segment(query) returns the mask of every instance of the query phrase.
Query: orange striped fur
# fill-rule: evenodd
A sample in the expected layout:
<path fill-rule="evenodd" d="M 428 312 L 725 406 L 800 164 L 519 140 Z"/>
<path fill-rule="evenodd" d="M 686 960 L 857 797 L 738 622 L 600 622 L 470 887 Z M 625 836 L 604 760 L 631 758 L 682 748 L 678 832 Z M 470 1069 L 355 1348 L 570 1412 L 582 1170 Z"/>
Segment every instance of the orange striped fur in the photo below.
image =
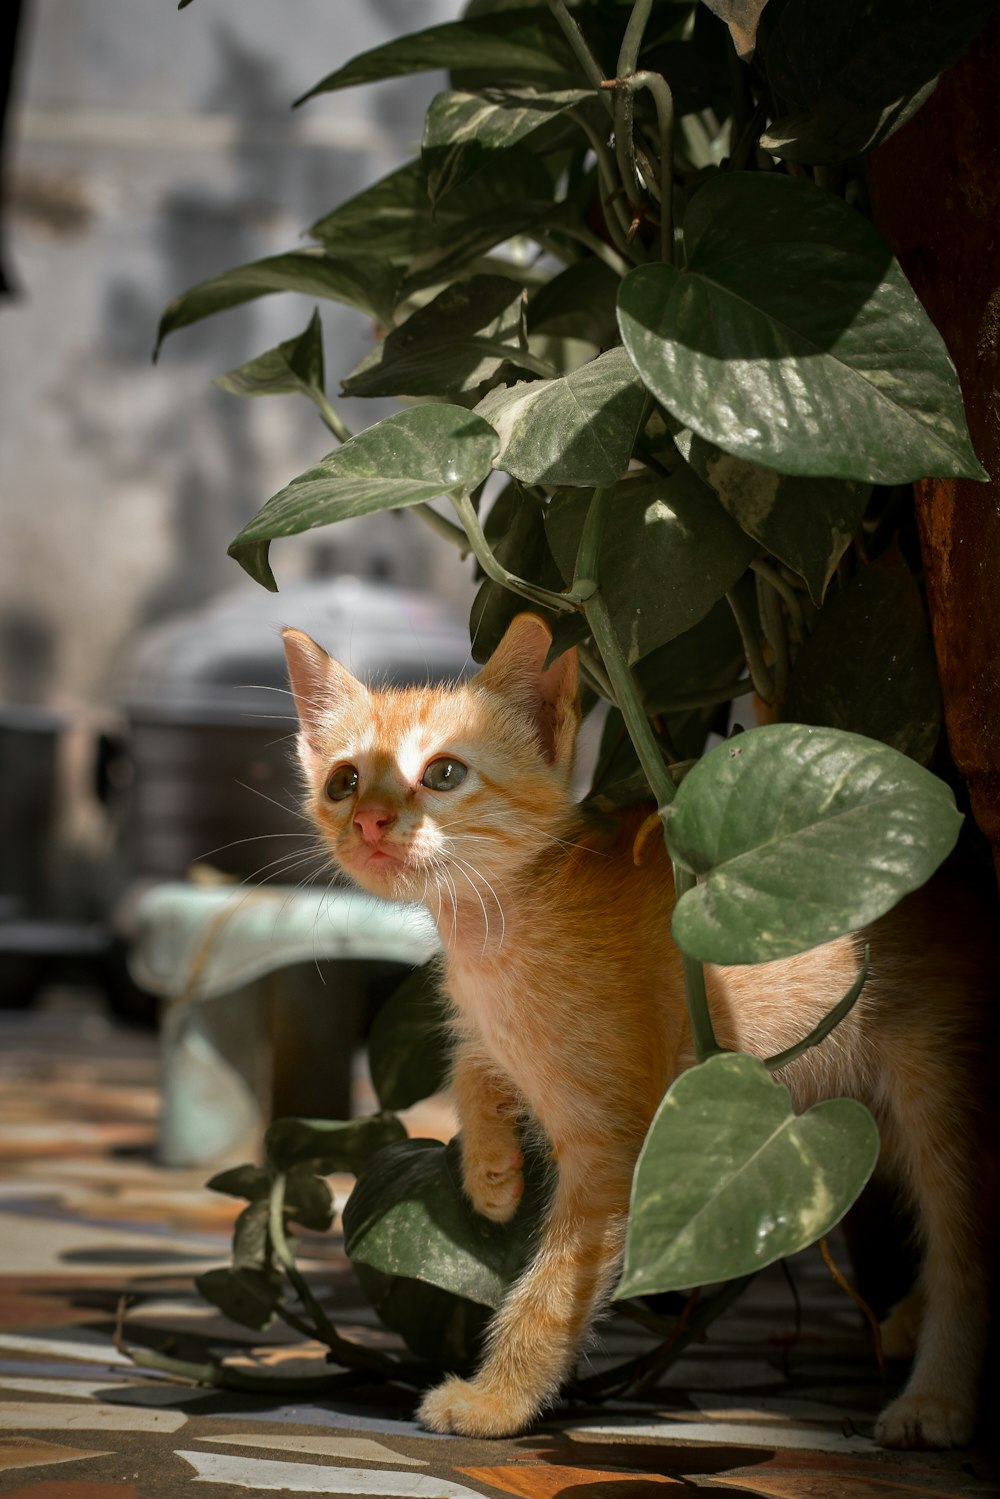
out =
<path fill-rule="evenodd" d="M 522 1188 L 518 1122 L 528 1118 L 545 1133 L 558 1169 L 552 1202 L 536 1255 L 494 1318 L 485 1362 L 472 1380 L 450 1377 L 423 1399 L 420 1417 L 433 1430 L 494 1437 L 520 1432 L 555 1398 L 618 1271 L 635 1156 L 665 1088 L 692 1061 L 679 954 L 669 938 L 672 874 L 660 839 L 648 840 L 640 867 L 631 852 L 648 807 L 604 820 L 574 805 L 569 783 L 578 718 L 574 652 L 544 670 L 550 632 L 537 616 L 520 615 L 479 677 L 457 687 L 370 691 L 299 631 L 285 631 L 290 674 L 299 712 L 308 809 L 339 868 L 374 895 L 425 902 L 439 927 L 455 1036 L 453 1088 L 462 1128 L 465 1189 L 477 1210 L 499 1223 L 514 1215 Z M 925 1251 L 920 1289 L 886 1325 L 890 1352 L 911 1353 L 912 1328 L 921 1322 L 913 1370 L 903 1394 L 883 1412 L 876 1435 L 889 1446 L 964 1444 L 971 1438 L 985 1337 L 993 1222 L 992 1130 L 984 1102 L 985 1023 L 995 991 L 980 948 L 949 940 L 949 914 L 924 891 L 864 935 L 872 944 L 871 977 L 859 1005 L 826 1042 L 784 1070 L 797 1109 L 824 1097 L 847 1093 L 869 1104 L 881 1126 L 884 1161 L 917 1209 Z M 859 966 L 860 938 L 850 937 L 780 963 L 708 970 L 709 998 L 720 1043 L 764 1056 L 780 1052 L 809 1031 L 850 986 Z"/>

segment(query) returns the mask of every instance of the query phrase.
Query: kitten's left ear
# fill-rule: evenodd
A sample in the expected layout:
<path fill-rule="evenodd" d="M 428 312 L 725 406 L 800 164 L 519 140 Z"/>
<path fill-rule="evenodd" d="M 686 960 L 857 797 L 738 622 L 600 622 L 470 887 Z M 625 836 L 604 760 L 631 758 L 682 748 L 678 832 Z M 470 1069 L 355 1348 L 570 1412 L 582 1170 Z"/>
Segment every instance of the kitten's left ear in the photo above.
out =
<path fill-rule="evenodd" d="M 366 696 L 366 689 L 350 672 L 331 657 L 309 635 L 297 629 L 285 628 L 282 632 L 290 681 L 301 727 L 300 751 L 307 766 L 310 755 L 323 756 L 325 720 L 348 702 Z"/>
<path fill-rule="evenodd" d="M 568 774 L 571 768 L 579 719 L 577 654 L 574 648 L 565 652 L 546 670 L 544 665 L 552 640 L 551 629 L 539 615 L 524 613 L 515 617 L 477 681 L 514 701 L 530 719 L 538 735 L 545 759 Z"/>

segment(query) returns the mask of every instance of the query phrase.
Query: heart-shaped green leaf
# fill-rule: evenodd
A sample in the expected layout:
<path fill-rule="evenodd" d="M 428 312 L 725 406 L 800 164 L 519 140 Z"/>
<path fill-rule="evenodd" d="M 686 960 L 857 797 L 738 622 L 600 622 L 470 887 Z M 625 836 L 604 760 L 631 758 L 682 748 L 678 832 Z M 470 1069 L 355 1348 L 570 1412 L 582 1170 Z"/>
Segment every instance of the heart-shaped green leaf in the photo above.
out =
<path fill-rule="evenodd" d="M 617 633 L 632 664 L 695 625 L 722 595 L 734 586 L 759 548 L 722 509 L 714 493 L 685 464 L 668 479 L 627 478 L 616 487 L 600 555 L 601 584 Z M 544 515 L 550 546 L 567 582 L 572 582 L 579 542 L 589 504 L 589 495 L 566 491 L 556 494 Z"/>
<path fill-rule="evenodd" d="M 194 286 L 171 301 L 161 317 L 154 354 L 154 361 L 167 334 L 212 315 L 273 293 L 289 291 L 342 302 L 389 322 L 396 299 L 398 272 L 383 258 L 336 259 L 316 247 L 300 251 L 277 255 L 230 270 Z"/>
<path fill-rule="evenodd" d="M 551 179 L 543 164 L 527 152 L 515 148 L 477 174 L 433 211 L 427 190 L 425 166 L 417 158 L 369 186 L 314 223 L 309 231 L 334 259 L 356 265 L 361 276 L 368 261 L 395 266 L 394 276 L 406 271 L 407 283 L 400 296 L 417 286 L 447 280 L 446 272 L 432 273 L 472 254 L 482 253 L 553 212 Z M 391 325 L 391 314 L 381 320 Z"/>
<path fill-rule="evenodd" d="M 625 472 L 640 423 L 647 396 L 624 349 L 614 348 L 559 379 L 536 381 L 490 392 L 475 410 L 496 429 L 502 443 L 496 465 L 527 484 L 613 485 Z"/>
<path fill-rule="evenodd" d="M 435 204 L 481 169 L 494 153 L 511 148 L 555 121 L 569 109 L 595 99 L 591 90 L 570 89 L 547 93 L 525 88 L 498 89 L 488 88 L 475 93 L 455 90 L 438 94 L 431 103 L 425 121 L 421 155 L 427 167 L 427 188 L 429 197 Z"/>
<path fill-rule="evenodd" d="M 358 1173 L 369 1158 L 383 1148 L 406 1137 L 405 1127 L 394 1114 L 387 1113 L 345 1121 L 284 1118 L 273 1122 L 265 1133 L 264 1143 L 267 1160 L 273 1171 L 291 1173 L 295 1167 L 308 1164 L 312 1172 L 319 1175 L 341 1172 Z"/>
<path fill-rule="evenodd" d="M 434 1140 L 406 1140 L 380 1151 L 364 1168 L 344 1210 L 345 1251 L 350 1259 L 389 1274 L 425 1281 L 482 1305 L 496 1307 L 526 1261 L 547 1191 L 545 1164 L 536 1159 L 526 1164 L 526 1189 L 514 1220 L 501 1226 L 476 1213 L 462 1191 L 460 1143 L 456 1138 L 446 1148 Z"/>
<path fill-rule="evenodd" d="M 227 1316 L 241 1325 L 257 1330 L 264 1330 L 272 1323 L 282 1299 L 282 1279 L 276 1272 L 248 1266 L 237 1268 L 222 1267 L 205 1272 L 195 1278 L 195 1284 L 203 1297 Z"/>
<path fill-rule="evenodd" d="M 689 1288 L 749 1274 L 805 1247 L 829 1231 L 854 1202 L 874 1169 L 880 1145 L 875 1121 L 861 1104 L 846 1097 L 819 1103 L 801 1117 L 794 1114 L 788 1089 L 772 1080 L 762 1061 L 745 1054 L 719 1054 L 677 1078 L 662 1102 L 645 1141 L 634 1175 L 624 1270 L 616 1295 L 622 1297 Z"/>
<path fill-rule="evenodd" d="M 250 1203 L 267 1197 L 270 1191 L 271 1179 L 269 1172 L 263 1168 L 252 1164 L 245 1164 L 240 1166 L 227 1169 L 213 1176 L 206 1184 L 206 1188 L 234 1197 L 245 1198 Z"/>
<path fill-rule="evenodd" d="M 327 1182 L 317 1172 L 320 1167 L 330 1170 L 329 1160 L 322 1160 L 317 1163 L 293 1166 L 288 1170 L 285 1185 L 284 1208 L 287 1217 L 304 1227 L 317 1232 L 325 1232 L 330 1228 L 333 1220 L 333 1197 Z M 375 1149 L 374 1143 L 369 1139 L 368 1144 L 370 1149 Z M 385 1131 L 383 1137 L 389 1136 L 390 1131 Z M 346 1153 L 340 1159 L 347 1159 Z"/>
<path fill-rule="evenodd" d="M 820 606 L 831 577 L 862 520 L 872 486 L 855 481 L 785 475 L 720 450 L 688 431 L 675 438 L 679 449 L 700 477 L 712 487 L 726 510 L 747 534 L 757 539 L 766 550 L 806 580 L 813 602 Z"/>
<path fill-rule="evenodd" d="M 672 930 L 678 945 L 692 957 L 719 964 L 756 963 L 789 956 L 868 925 L 926 881 L 954 845 L 962 819 L 949 788 L 934 775 L 885 744 L 834 729 L 782 724 L 752 729 L 709 752 L 682 782 L 666 821 L 666 836 L 672 857 L 700 878 L 675 907 Z"/>
<path fill-rule="evenodd" d="M 304 331 L 299 335 L 278 345 L 226 374 L 214 377 L 213 383 L 232 394 L 248 397 L 288 394 L 301 392 L 321 406 L 325 391 L 325 377 L 321 319 L 316 309 Z"/>
<path fill-rule="evenodd" d="M 381 1322 L 401 1336 L 409 1348 L 430 1366 L 460 1374 L 471 1373 L 480 1361 L 492 1312 L 491 1308 L 441 1289 L 426 1281 L 385 1273 L 356 1259 L 352 1268 L 359 1285 Z"/>
<path fill-rule="evenodd" d="M 399 412 L 359 433 L 273 497 L 231 543 L 229 553 L 258 581 L 273 591 L 276 587 L 265 550 L 269 541 L 348 518 L 423 502 L 458 488 L 469 492 L 488 475 L 499 445 L 495 431 L 478 416 L 456 405 L 434 404 Z"/>
<path fill-rule="evenodd" d="M 341 385 L 344 396 L 424 395 L 455 396 L 493 378 L 506 365 L 516 368 L 526 348 L 522 288 L 507 276 L 477 275 L 446 288 L 378 343 Z"/>
<path fill-rule="evenodd" d="M 694 195 L 683 223 L 687 262 L 683 271 L 661 264 L 637 267 L 621 284 L 618 305 L 622 339 L 648 388 L 684 424 L 728 453 L 788 473 L 894 484 L 930 475 L 985 477 L 968 439 L 960 387 L 946 348 L 886 246 L 870 223 L 840 199 L 804 181 L 776 174 L 733 173 L 714 177 Z"/>
<path fill-rule="evenodd" d="M 317 94 L 424 71 L 455 70 L 488 86 L 502 81 L 571 84 L 578 82 L 578 70 L 546 8 L 527 6 L 440 24 L 398 38 L 358 55 L 329 75 L 296 102 L 301 103 Z"/>
<path fill-rule="evenodd" d="M 262 1271 L 272 1270 L 269 1225 L 270 1204 L 266 1197 L 252 1202 L 240 1213 L 234 1225 L 232 1239 L 232 1269 L 237 1270 L 246 1269 Z"/>

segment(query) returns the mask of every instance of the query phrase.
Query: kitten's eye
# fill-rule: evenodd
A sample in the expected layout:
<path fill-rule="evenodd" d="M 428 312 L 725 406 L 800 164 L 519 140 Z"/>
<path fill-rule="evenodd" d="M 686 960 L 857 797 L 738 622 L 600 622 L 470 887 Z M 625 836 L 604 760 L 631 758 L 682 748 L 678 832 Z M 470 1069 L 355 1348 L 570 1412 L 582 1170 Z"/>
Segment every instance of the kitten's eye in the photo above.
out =
<path fill-rule="evenodd" d="M 359 776 L 355 766 L 347 764 L 339 767 L 332 773 L 327 782 L 325 790 L 327 798 L 333 801 L 341 801 L 351 796 L 358 786 Z"/>
<path fill-rule="evenodd" d="M 455 759 L 444 757 L 433 761 L 427 766 L 421 780 L 422 785 L 436 791 L 451 791 L 463 782 L 467 774 L 467 767 L 461 762 Z"/>

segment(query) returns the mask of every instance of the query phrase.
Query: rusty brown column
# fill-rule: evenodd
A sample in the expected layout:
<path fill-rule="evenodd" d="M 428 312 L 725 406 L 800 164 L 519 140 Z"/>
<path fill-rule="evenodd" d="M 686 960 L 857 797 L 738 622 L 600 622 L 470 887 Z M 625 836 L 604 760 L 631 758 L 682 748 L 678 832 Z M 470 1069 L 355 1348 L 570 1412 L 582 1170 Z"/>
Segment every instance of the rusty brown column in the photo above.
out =
<path fill-rule="evenodd" d="M 949 348 L 962 384 L 973 445 L 991 480 L 986 484 L 965 480 L 927 480 L 917 485 L 917 513 L 948 736 L 953 758 L 968 783 L 975 818 L 991 842 L 1000 876 L 1000 413 L 996 389 L 1000 358 L 1000 12 L 964 59 L 943 76 L 934 94 L 910 122 L 871 156 L 871 189 L 875 221 L 896 252 L 904 270 Z"/>

